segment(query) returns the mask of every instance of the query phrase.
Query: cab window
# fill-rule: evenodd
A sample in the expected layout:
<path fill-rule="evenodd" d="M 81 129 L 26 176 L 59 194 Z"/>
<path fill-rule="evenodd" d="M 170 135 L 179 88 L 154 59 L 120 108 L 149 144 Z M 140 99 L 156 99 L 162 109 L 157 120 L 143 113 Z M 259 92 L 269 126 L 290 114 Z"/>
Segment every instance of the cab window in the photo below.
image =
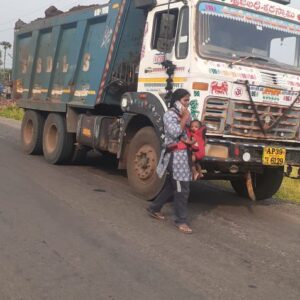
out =
<path fill-rule="evenodd" d="M 164 10 L 164 11 L 157 12 L 154 17 L 153 30 L 152 35 L 151 48 L 153 49 L 157 49 L 158 43 L 161 36 L 165 29 L 163 28 L 162 23 L 162 19 L 163 15 L 168 14 L 168 10 Z M 178 15 L 178 9 L 170 9 L 169 12 L 171 18 L 175 20 L 173 24 L 174 24 L 173 28 L 170 29 L 170 31 L 165 34 L 169 36 L 167 37 L 170 38 L 175 39 Z"/>
<path fill-rule="evenodd" d="M 178 59 L 182 59 L 186 58 L 188 54 L 189 38 L 189 11 L 188 7 L 183 7 L 180 13 L 176 41 L 176 58 Z"/>

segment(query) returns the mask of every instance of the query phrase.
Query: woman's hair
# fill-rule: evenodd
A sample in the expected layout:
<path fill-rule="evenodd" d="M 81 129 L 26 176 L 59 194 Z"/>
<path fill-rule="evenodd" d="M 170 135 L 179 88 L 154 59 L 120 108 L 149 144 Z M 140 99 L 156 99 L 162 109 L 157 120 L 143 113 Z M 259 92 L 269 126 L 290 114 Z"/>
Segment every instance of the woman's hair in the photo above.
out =
<path fill-rule="evenodd" d="M 176 90 L 172 93 L 172 94 L 170 102 L 170 107 L 174 107 L 175 102 L 180 100 L 182 98 L 186 96 L 186 95 L 190 95 L 190 94 L 187 90 L 183 89 L 178 89 Z"/>

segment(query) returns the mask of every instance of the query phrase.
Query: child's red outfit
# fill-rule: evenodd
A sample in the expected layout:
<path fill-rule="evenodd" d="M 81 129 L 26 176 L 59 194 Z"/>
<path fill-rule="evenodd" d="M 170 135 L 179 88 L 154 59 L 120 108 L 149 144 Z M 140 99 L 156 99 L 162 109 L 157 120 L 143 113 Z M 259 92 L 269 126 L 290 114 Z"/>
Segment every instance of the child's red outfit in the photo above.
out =
<path fill-rule="evenodd" d="M 186 129 L 187 135 L 190 139 L 192 138 L 197 141 L 194 144 L 190 146 L 186 145 L 185 143 L 181 141 L 177 143 L 177 149 L 179 150 L 183 150 L 188 148 L 192 151 L 195 156 L 197 160 L 201 160 L 205 155 L 205 140 L 206 126 L 202 126 L 195 132 L 191 132 L 190 129 Z"/>

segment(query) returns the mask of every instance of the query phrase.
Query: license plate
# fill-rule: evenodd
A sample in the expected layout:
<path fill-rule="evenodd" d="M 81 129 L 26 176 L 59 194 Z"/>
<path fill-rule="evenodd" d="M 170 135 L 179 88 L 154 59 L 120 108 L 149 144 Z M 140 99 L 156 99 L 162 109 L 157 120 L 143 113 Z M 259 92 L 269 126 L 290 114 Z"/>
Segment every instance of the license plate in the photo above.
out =
<path fill-rule="evenodd" d="M 263 152 L 262 161 L 263 165 L 278 166 L 283 166 L 285 163 L 286 151 L 287 150 L 283 148 L 271 147 L 264 147 Z"/>

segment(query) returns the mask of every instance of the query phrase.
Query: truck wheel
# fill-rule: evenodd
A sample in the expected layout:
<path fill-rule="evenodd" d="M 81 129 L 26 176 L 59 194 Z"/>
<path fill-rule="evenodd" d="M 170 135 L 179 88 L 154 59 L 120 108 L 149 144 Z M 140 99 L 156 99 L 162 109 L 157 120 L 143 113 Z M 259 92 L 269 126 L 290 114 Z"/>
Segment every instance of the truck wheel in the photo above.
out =
<path fill-rule="evenodd" d="M 39 112 L 32 110 L 26 110 L 22 121 L 21 130 L 21 142 L 23 151 L 27 154 L 34 155 L 43 154 L 42 140 L 43 132 L 44 120 L 43 116 Z"/>
<path fill-rule="evenodd" d="M 270 198 L 278 191 L 281 185 L 284 175 L 284 171 L 283 167 L 272 168 L 270 167 L 265 167 L 262 174 L 254 173 L 251 174 L 253 183 L 253 187 L 256 198 L 257 201 L 262 200 Z M 248 199 L 248 195 L 245 178 L 238 180 L 231 180 L 231 184 L 233 188 L 238 195 L 242 197 L 247 197 Z"/>
<path fill-rule="evenodd" d="M 66 124 L 65 119 L 62 115 L 54 113 L 50 113 L 47 118 L 44 126 L 43 137 L 43 150 L 46 161 L 52 164 L 62 164 L 68 162 L 72 156 L 74 147 L 74 137 L 72 133 L 67 133 L 66 128 Z"/>
<path fill-rule="evenodd" d="M 135 192 L 147 200 L 151 200 L 159 193 L 162 188 L 164 183 L 164 179 L 159 178 L 156 173 L 156 167 L 159 159 L 160 153 L 160 145 L 159 140 L 153 128 L 151 127 L 144 127 L 136 133 L 130 143 L 129 148 L 127 159 L 127 170 L 128 180 L 130 185 Z"/>

